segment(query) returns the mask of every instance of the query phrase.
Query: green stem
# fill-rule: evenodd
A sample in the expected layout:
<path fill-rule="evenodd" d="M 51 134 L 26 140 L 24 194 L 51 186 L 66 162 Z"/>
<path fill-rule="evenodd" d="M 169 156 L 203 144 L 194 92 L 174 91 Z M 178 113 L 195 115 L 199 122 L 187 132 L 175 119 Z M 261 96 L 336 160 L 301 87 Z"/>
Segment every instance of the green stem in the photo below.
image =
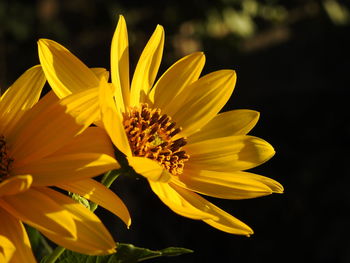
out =
<path fill-rule="evenodd" d="M 65 250 L 65 248 L 60 246 L 57 246 L 51 254 L 46 258 L 45 263 L 52 263 L 56 262 L 56 261 Z"/>

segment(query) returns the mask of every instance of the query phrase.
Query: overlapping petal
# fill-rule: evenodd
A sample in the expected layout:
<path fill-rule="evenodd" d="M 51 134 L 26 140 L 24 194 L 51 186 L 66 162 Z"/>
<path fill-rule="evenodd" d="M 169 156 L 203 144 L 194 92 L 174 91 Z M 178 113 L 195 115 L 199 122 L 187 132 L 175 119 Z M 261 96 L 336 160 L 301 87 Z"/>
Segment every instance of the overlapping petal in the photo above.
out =
<path fill-rule="evenodd" d="M 128 156 L 128 161 L 130 166 L 139 174 L 152 181 L 163 182 L 167 182 L 170 180 L 171 176 L 160 164 L 155 161 L 152 160 L 147 158 L 141 157 Z"/>
<path fill-rule="evenodd" d="M 138 106 L 140 102 L 144 102 L 149 92 L 152 87 L 156 77 L 161 62 L 164 44 L 164 30 L 162 26 L 158 25 L 155 30 L 144 49 L 140 57 L 134 73 L 131 85 L 130 98 L 130 106 Z"/>
<path fill-rule="evenodd" d="M 230 70 L 220 70 L 204 76 L 186 88 L 183 92 L 178 95 L 178 99 L 176 104 L 173 104 L 173 114 L 171 115 L 176 122 L 183 128 L 182 134 L 188 136 L 196 132 L 216 116 L 216 115 L 222 108 L 228 100 L 232 93 L 236 82 L 236 75 L 234 71 Z"/>
<path fill-rule="evenodd" d="M 198 203 L 196 197 L 194 193 L 183 188 L 177 187 L 176 185 L 169 183 L 165 183 L 153 181 L 149 181 L 151 187 L 153 191 L 162 201 L 166 205 L 175 212 L 183 216 L 193 219 L 201 220 L 205 219 L 214 218 L 210 213 L 207 213 L 206 207 L 201 205 L 201 203 Z"/>
<path fill-rule="evenodd" d="M 73 219 L 69 212 L 63 209 L 62 205 L 59 204 L 48 196 L 42 193 L 37 189 L 31 188 L 25 192 L 15 195 L 3 196 L 1 201 L 1 206 L 9 212 L 13 216 L 22 221 L 31 225 L 39 230 L 57 234 L 68 238 L 75 239 L 77 234 L 76 231 L 76 227 Z"/>
<path fill-rule="evenodd" d="M 39 59 L 46 77 L 50 85 L 58 97 L 62 98 L 75 92 L 98 87 L 99 81 L 95 74 L 90 69 L 68 50 L 66 48 L 54 41 L 46 39 L 40 39 L 38 42 Z"/>
<path fill-rule="evenodd" d="M 174 183 L 182 187 L 196 192 L 202 194 L 214 197 L 226 199 L 247 199 L 272 194 L 273 192 L 278 193 L 283 193 L 283 188 L 279 183 L 272 179 L 262 176 L 246 172 L 233 172 L 229 173 L 205 170 L 185 169 L 184 173 L 178 176 L 178 180 L 174 179 Z"/>
<path fill-rule="evenodd" d="M 109 189 L 100 183 L 94 180 L 90 179 L 75 181 L 71 183 L 61 184 L 56 185 L 65 190 L 78 194 L 83 197 L 90 200 L 95 203 L 103 207 L 112 212 L 117 216 L 122 219 L 125 224 L 129 227 L 131 223 L 131 220 L 129 212 L 127 208 L 121 199 Z"/>
<path fill-rule="evenodd" d="M 0 262 L 20 262 L 37 263 L 32 252 L 30 242 L 23 224 L 0 207 L 1 228 L 0 229 Z"/>
<path fill-rule="evenodd" d="M 191 157 L 189 166 L 200 167 L 204 170 L 210 170 L 226 172 L 238 171 L 250 169 L 259 165 L 267 161 L 273 156 L 275 152 L 272 146 L 262 139 L 252 136 L 239 135 L 241 136 L 230 136 L 207 140 L 187 145 L 184 148 Z"/>
<path fill-rule="evenodd" d="M 99 95 L 100 104 L 101 110 L 101 119 L 103 123 L 104 127 L 111 139 L 114 145 L 127 156 L 131 156 L 131 150 L 129 144 L 122 121 L 122 115 L 120 111 L 118 111 L 114 102 L 112 92 L 109 86 L 106 84 L 100 86 Z"/>
<path fill-rule="evenodd" d="M 221 113 L 217 115 L 209 122 L 201 128 L 201 130 L 188 137 L 188 142 L 193 143 L 206 140 L 235 135 L 245 135 L 254 127 L 258 120 L 259 116 L 259 112 L 251 110 L 233 110 L 227 112 Z"/>
<path fill-rule="evenodd" d="M 121 105 L 128 107 L 130 102 L 130 96 L 129 67 L 129 61 L 128 40 L 128 36 L 126 24 L 125 20 L 123 16 L 119 16 L 119 21 L 112 40 L 111 49 L 111 54 L 110 58 L 111 62 L 111 76 L 112 82 L 116 87 L 116 97 L 121 99 L 116 102 Z"/>
<path fill-rule="evenodd" d="M 1 122 L 0 129 L 0 134 L 7 136 L 12 132 L 13 127 L 15 127 L 24 112 L 31 108 L 36 104 L 39 99 L 42 89 L 46 81 L 46 79 L 42 70 L 41 66 L 37 65 L 29 69 L 17 79 L 9 89 L 1 96 L 0 101 L 0 118 Z"/>
<path fill-rule="evenodd" d="M 40 231 L 50 239 L 56 243 L 71 250 L 81 253 L 91 255 L 95 255 L 110 254 L 115 252 L 115 242 L 107 230 L 96 215 L 79 203 L 68 197 L 48 188 L 41 188 L 37 191 L 45 195 L 53 201 L 60 205 L 62 209 L 67 212 L 74 223 L 74 231 L 75 237 L 73 238 L 61 235 L 57 232 L 46 231 L 46 229 Z"/>
<path fill-rule="evenodd" d="M 177 108 L 176 103 L 178 102 L 179 96 L 188 86 L 198 79 L 204 66 L 205 60 L 205 55 L 201 52 L 195 52 L 179 60 L 170 67 L 159 79 L 152 89 L 150 93 L 150 100 L 154 103 L 154 107 L 162 109 L 162 112 L 172 115 L 174 108 Z"/>
<path fill-rule="evenodd" d="M 32 184 L 33 179 L 31 175 L 16 175 L 18 176 L 13 176 L 7 179 L 0 183 L 0 197 L 6 195 L 11 195 L 19 193 L 28 190 Z"/>

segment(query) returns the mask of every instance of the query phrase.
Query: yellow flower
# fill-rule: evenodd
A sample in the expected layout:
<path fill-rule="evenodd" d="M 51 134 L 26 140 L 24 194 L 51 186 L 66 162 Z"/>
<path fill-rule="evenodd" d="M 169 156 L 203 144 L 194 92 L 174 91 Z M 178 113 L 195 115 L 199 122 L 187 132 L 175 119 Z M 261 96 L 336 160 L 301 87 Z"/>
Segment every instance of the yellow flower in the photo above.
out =
<path fill-rule="evenodd" d="M 114 144 L 126 157 L 130 165 L 140 174 L 147 178 L 154 193 L 173 211 L 183 216 L 203 221 L 216 228 L 229 233 L 247 235 L 254 233 L 250 227 L 206 200 L 200 195 L 205 195 L 227 199 L 243 199 L 283 192 L 283 188 L 278 182 L 262 176 L 242 171 L 258 166 L 272 157 L 275 153 L 273 147 L 265 141 L 247 134 L 257 122 L 260 113 L 250 110 L 236 110 L 223 113 L 218 113 L 230 97 L 236 83 L 236 73 L 231 70 L 220 70 L 199 78 L 205 61 L 204 53 L 199 52 L 188 55 L 175 63 L 154 84 L 162 56 L 164 41 L 163 27 L 158 25 L 143 51 L 134 72 L 130 88 L 129 79 L 128 37 L 125 20 L 121 15 L 111 45 L 111 85 L 104 81 L 98 81 L 93 72 L 65 48 L 54 41 L 43 39 L 39 41 L 39 56 L 44 71 L 53 90 L 61 97 L 84 90 L 91 93 L 99 91 L 99 101 L 95 100 L 92 104 L 96 107 L 100 103 L 101 113 L 100 120 Z"/>
<path fill-rule="evenodd" d="M 36 228 L 52 241 L 71 250 L 87 254 L 105 254 L 112 253 L 115 249 L 115 242 L 100 220 L 89 210 L 69 197 L 51 188 L 53 186 L 79 194 L 108 209 L 120 217 L 126 224 L 130 224 L 130 218 L 127 210 L 123 203 L 113 192 L 90 178 L 112 169 L 120 168 L 113 157 L 113 148 L 105 131 L 96 127 L 86 128 L 80 121 L 89 104 L 72 95 L 60 101 L 52 91 L 39 101 L 40 94 L 46 81 L 44 74 L 40 66 L 34 66 L 25 72 L 0 98 L 0 262 L 35 262 L 23 222 Z M 81 112 L 75 120 L 69 113 Z M 80 132 L 85 129 L 84 133 Z"/>

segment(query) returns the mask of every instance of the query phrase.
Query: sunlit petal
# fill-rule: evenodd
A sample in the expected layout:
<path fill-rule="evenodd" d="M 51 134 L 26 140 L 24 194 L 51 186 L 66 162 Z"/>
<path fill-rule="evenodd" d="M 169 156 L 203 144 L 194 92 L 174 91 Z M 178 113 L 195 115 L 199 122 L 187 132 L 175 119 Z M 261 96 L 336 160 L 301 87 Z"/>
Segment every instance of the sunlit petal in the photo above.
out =
<path fill-rule="evenodd" d="M 140 102 L 144 102 L 147 94 L 148 94 L 154 82 L 161 62 L 164 44 L 164 30 L 162 26 L 158 25 L 155 30 L 144 49 L 140 57 L 134 73 L 131 86 L 130 103 L 131 106 L 137 106 Z"/>
<path fill-rule="evenodd" d="M 20 262 L 37 263 L 32 252 L 30 242 L 23 224 L 0 207 L 1 228 L 0 229 L 0 254 L 3 254 L 6 261 L 0 261 L 3 262 Z"/>
<path fill-rule="evenodd" d="M 129 105 L 130 98 L 130 94 L 129 73 L 129 63 L 128 40 L 128 36 L 127 29 L 124 17 L 120 14 L 118 24 L 113 37 L 111 47 L 111 57 L 110 55 L 111 63 L 111 74 L 112 82 L 116 87 L 115 93 L 119 93 L 115 97 L 121 97 L 123 102 L 127 108 Z M 121 103 L 121 101 L 118 102 Z"/>
<path fill-rule="evenodd" d="M 203 141 L 187 145 L 184 148 L 191 157 L 190 161 L 191 161 L 190 165 L 196 167 L 201 167 L 201 169 L 227 172 L 245 170 L 255 167 L 267 161 L 273 156 L 275 152 L 272 146 L 265 141 L 257 137 L 240 135 L 242 136 L 233 136 L 225 137 Z"/>
<path fill-rule="evenodd" d="M 257 122 L 259 117 L 259 113 L 255 111 L 251 110 L 233 110 L 216 115 L 213 119 L 204 126 L 196 133 L 188 137 L 189 143 L 193 143 L 205 140 L 218 138 L 221 137 L 225 137 L 235 135 L 245 135 L 254 127 Z"/>
<path fill-rule="evenodd" d="M 129 165 L 132 166 L 135 171 L 148 179 L 152 181 L 165 182 L 169 181 L 171 177 L 171 176 L 168 172 L 164 170 L 164 168 L 157 163 L 157 162 L 147 158 L 141 157 L 135 157 L 130 156 L 128 159 Z"/>
<path fill-rule="evenodd" d="M 63 209 L 69 213 L 69 217 L 73 219 L 74 223 L 73 233 L 75 233 L 75 238 L 61 235 L 57 232 L 49 232 L 45 230 L 39 230 L 46 236 L 57 244 L 77 252 L 85 254 L 93 255 L 110 254 L 115 252 L 115 242 L 107 230 L 97 216 L 89 210 L 79 203 L 68 197 L 48 188 L 40 188 L 40 192 L 55 201 Z"/>
<path fill-rule="evenodd" d="M 177 213 L 183 216 L 193 219 L 206 219 L 214 217 L 206 212 L 206 208 L 204 206 L 200 206 L 193 197 L 193 193 L 185 189 L 181 188 L 175 186 L 175 190 L 170 184 L 159 182 L 149 181 L 151 187 L 153 191 L 162 201 L 165 204 L 172 210 Z"/>
<path fill-rule="evenodd" d="M 8 90 L 1 96 L 0 101 L 0 118 L 1 122 L 0 129 L 0 134 L 7 136 L 10 134 L 24 113 L 26 111 L 31 108 L 36 104 L 39 99 L 42 89 L 46 81 L 46 79 L 43 73 L 41 66 L 37 65 L 29 69 L 18 78 Z"/>
<path fill-rule="evenodd" d="M 99 81 L 95 74 L 84 64 L 68 50 L 66 48 L 54 41 L 46 39 L 39 39 L 38 44 L 39 58 L 47 79 L 50 85 L 58 97 L 62 98 L 75 92 L 98 87 Z"/>
<path fill-rule="evenodd" d="M 184 94 L 185 95 L 180 94 L 178 101 L 177 112 L 172 115 L 173 119 L 183 128 L 182 134 L 189 136 L 200 129 L 212 119 L 222 108 L 228 100 L 232 93 L 236 82 L 236 75 L 234 71 L 230 70 L 221 70 L 209 74 L 201 78 L 188 87 L 187 88 L 186 92 L 190 92 L 188 95 Z"/>
<path fill-rule="evenodd" d="M 204 170 L 186 169 L 184 173 L 178 176 L 179 180 L 173 181 L 178 185 L 187 189 L 203 194 L 214 197 L 228 199 L 248 199 L 271 194 L 274 192 L 279 193 L 283 192 L 283 187 L 277 182 L 269 178 L 245 172 L 234 172 L 228 173 Z"/>
<path fill-rule="evenodd" d="M 121 151 L 125 154 L 129 156 L 131 155 L 131 152 L 129 144 L 122 121 L 122 116 L 121 112 L 117 110 L 113 97 L 112 91 L 108 85 L 101 85 L 99 93 L 100 93 L 99 97 L 101 109 L 101 118 L 103 125 L 105 129 L 109 135 L 114 145 Z"/>
<path fill-rule="evenodd" d="M 129 212 L 127 208 L 121 199 L 109 189 L 100 183 L 94 180 L 90 179 L 75 181 L 71 183 L 62 184 L 56 185 L 59 187 L 70 192 L 76 193 L 85 198 L 88 199 L 110 211 L 123 220 L 124 223 L 129 227 L 131 223 L 131 220 Z"/>
<path fill-rule="evenodd" d="M 178 97 L 187 86 L 195 81 L 199 78 L 205 62 L 205 55 L 201 52 L 196 52 L 185 57 L 179 60 L 175 63 L 162 75 L 154 86 L 150 93 L 151 101 L 153 101 L 155 107 L 162 109 L 162 112 L 170 114 L 170 115 L 175 112 L 178 106 Z"/>

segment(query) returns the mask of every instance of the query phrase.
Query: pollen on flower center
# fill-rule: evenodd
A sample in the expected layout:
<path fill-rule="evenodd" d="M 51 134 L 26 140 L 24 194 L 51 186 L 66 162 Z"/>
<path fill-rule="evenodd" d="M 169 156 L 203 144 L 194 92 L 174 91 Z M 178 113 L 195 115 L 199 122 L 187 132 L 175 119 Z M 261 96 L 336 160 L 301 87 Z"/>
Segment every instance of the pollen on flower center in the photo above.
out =
<path fill-rule="evenodd" d="M 180 138 L 173 138 L 181 131 L 181 127 L 176 127 L 176 123 L 171 121 L 171 117 L 165 114 L 161 114 L 161 110 L 157 108 L 153 109 L 149 108 L 147 104 L 142 104 L 141 107 L 134 107 L 125 112 L 123 122 L 130 145 L 134 156 L 145 157 L 149 158 L 158 162 L 173 175 L 180 174 L 183 172 L 184 162 L 188 161 L 189 155 L 181 149 L 186 143 L 186 139 L 182 137 Z"/>
<path fill-rule="evenodd" d="M 0 135 L 0 182 L 1 182 L 8 177 L 9 177 L 9 172 L 11 164 L 13 161 L 13 159 L 8 156 L 8 152 L 7 150 L 6 143 L 5 139 L 3 135 Z"/>

